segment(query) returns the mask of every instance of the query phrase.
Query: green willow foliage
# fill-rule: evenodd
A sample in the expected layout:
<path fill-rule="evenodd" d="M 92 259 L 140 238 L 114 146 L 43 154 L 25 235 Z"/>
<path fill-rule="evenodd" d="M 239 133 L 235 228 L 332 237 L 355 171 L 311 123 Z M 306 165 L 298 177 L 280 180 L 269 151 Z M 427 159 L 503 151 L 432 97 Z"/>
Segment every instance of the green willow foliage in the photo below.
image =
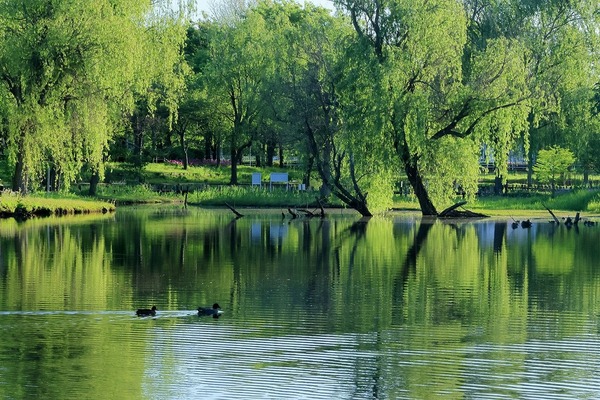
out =
<path fill-rule="evenodd" d="M 569 149 L 565 149 L 558 146 L 554 146 L 548 149 L 543 149 L 539 151 L 537 161 L 534 170 L 539 181 L 545 183 L 551 183 L 553 191 L 559 177 L 566 179 L 570 168 L 573 164 L 575 160 L 573 153 Z"/>
<path fill-rule="evenodd" d="M 583 135 L 599 125 L 590 122 L 592 89 L 599 78 L 593 67 L 598 32 L 597 7 L 584 1 L 533 2 L 525 0 L 380 0 L 336 0 L 337 14 L 308 5 L 303 7 L 294 2 L 260 2 L 228 19 L 209 21 L 213 34 L 207 38 L 212 55 L 205 66 L 205 87 L 211 87 L 211 96 L 219 98 L 214 115 L 228 115 L 229 121 L 219 124 L 229 132 L 232 159 L 253 143 L 291 147 L 305 155 L 305 182 L 317 171 L 325 194 L 330 193 L 365 216 L 388 207 L 394 183 L 407 178 L 424 214 L 437 215 L 437 208 L 454 202 L 459 186 L 469 199 L 476 195 L 482 144 L 493 153 L 498 175 L 506 178 L 508 155 L 519 147 L 527 154 L 532 136 L 536 150 L 542 142 L 535 130 L 550 121 L 553 135 L 559 126 L 564 137 L 582 136 L 582 140 L 568 139 L 571 144 L 593 144 L 595 134 Z M 593 168 L 593 152 L 578 151 L 588 168 Z"/>
<path fill-rule="evenodd" d="M 112 134 L 123 118 L 133 110 L 135 99 L 142 95 L 151 99 L 150 105 L 160 96 L 172 110 L 176 107 L 173 99 L 182 86 L 181 48 L 185 35 L 185 27 L 181 15 L 160 8 L 161 3 L 148 0 L 100 0 L 91 2 L 86 0 L 9 0 L 0 2 L 0 114 L 6 137 L 8 159 L 15 169 L 12 189 L 24 192 L 36 187 L 40 178 L 49 170 L 55 178 L 51 185 L 67 189 L 85 165 L 102 175 L 103 164 Z"/>

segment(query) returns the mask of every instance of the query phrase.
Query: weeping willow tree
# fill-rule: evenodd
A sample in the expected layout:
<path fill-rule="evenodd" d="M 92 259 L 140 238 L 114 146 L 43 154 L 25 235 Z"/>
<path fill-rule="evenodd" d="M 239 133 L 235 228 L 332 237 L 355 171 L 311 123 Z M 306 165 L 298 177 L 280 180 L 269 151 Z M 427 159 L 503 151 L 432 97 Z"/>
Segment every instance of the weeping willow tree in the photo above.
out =
<path fill-rule="evenodd" d="M 0 3 L 0 112 L 10 165 L 14 166 L 13 189 L 24 193 L 38 187 L 45 173 L 54 186 L 68 189 L 86 163 L 100 177 L 103 173 L 103 163 L 114 128 L 133 110 L 137 96 L 146 96 L 150 105 L 160 96 L 174 109 L 174 98 L 182 86 L 181 47 L 185 37 L 185 27 L 182 23 L 183 14 L 173 12 L 160 2 L 147 0 L 8 0 Z"/>
<path fill-rule="evenodd" d="M 569 146 L 578 156 L 578 164 L 583 167 L 586 175 L 595 167 L 594 157 L 597 152 L 596 123 L 590 105 L 594 84 L 599 80 L 597 65 L 600 16 L 597 2 L 582 0 L 547 0 L 543 1 L 523 0 L 503 0 L 499 1 L 463 0 L 470 17 L 469 33 L 472 43 L 482 47 L 491 38 L 515 38 L 524 44 L 528 50 L 522 54 L 527 66 L 527 84 L 532 95 L 529 104 L 529 126 L 524 148 L 529 162 L 528 183 L 532 183 L 535 156 L 540 149 L 554 145 Z"/>
<path fill-rule="evenodd" d="M 357 43 L 367 48 L 362 59 L 377 65 L 369 75 L 373 86 L 378 87 L 378 96 L 370 99 L 369 113 L 362 117 L 366 122 L 374 115 L 384 116 L 383 126 L 417 198 L 423 215 L 437 215 L 436 205 L 450 202 L 455 195 L 456 187 L 460 185 L 470 197 L 477 191 L 478 161 L 481 143 L 494 143 L 499 161 L 506 158 L 511 145 L 526 128 L 528 92 L 524 59 L 525 49 L 519 41 L 503 37 L 485 40 L 474 45 L 467 34 L 467 29 L 472 23 L 463 4 L 455 0 L 385 0 L 374 2 L 363 0 L 341 0 L 337 3 L 348 13 L 357 34 Z"/>
<path fill-rule="evenodd" d="M 356 96 L 364 96 L 363 91 L 370 90 L 371 83 L 362 78 L 361 64 L 355 61 L 363 56 L 353 51 L 348 46 L 354 33 L 347 19 L 330 15 L 328 10 L 308 5 L 303 8 L 294 3 L 271 4 L 267 2 L 258 4 L 255 11 L 265 19 L 268 30 L 268 44 L 274 67 L 266 78 L 264 88 L 277 107 L 273 115 L 280 118 L 277 123 L 285 122 L 286 129 L 296 132 L 306 150 L 306 175 L 315 169 L 322 184 L 320 194 L 324 197 L 332 195 L 365 217 L 390 207 L 393 191 L 389 160 L 386 155 L 385 139 L 377 135 L 376 121 L 369 119 L 368 123 L 358 123 L 358 117 L 352 99 Z"/>

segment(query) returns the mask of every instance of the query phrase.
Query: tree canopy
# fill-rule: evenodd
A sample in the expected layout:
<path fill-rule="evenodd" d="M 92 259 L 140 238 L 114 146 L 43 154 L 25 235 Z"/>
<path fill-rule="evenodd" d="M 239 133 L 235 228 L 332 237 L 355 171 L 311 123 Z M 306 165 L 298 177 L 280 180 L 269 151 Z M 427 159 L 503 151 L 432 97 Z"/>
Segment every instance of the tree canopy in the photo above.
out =
<path fill-rule="evenodd" d="M 0 2 L 0 97 L 8 159 L 14 167 L 13 189 L 27 192 L 50 169 L 53 177 L 51 184 L 68 188 L 85 165 L 101 174 L 105 155 L 112 134 L 125 115 L 132 112 L 138 95 L 148 96 L 150 106 L 160 97 L 168 103 L 181 86 L 180 51 L 186 30 L 179 16 L 160 8 L 159 2 L 132 0 L 67 1 L 51 0 L 13 0 Z"/>
<path fill-rule="evenodd" d="M 24 191 L 38 186 L 42 177 L 55 188 L 66 188 L 86 169 L 101 177 L 105 159 L 122 158 L 139 164 L 151 157 L 182 157 L 187 167 L 189 157 L 231 162 L 231 184 L 238 184 L 237 167 L 247 153 L 270 166 L 276 154 L 280 162 L 293 153 L 304 169 L 304 183 L 320 188 L 321 196 L 333 195 L 365 216 L 390 207 L 392 194 L 400 181 L 408 182 L 425 215 L 433 215 L 456 200 L 457 190 L 471 199 L 477 193 L 482 148 L 494 159 L 498 179 L 505 179 L 510 153 L 522 153 L 530 160 L 530 175 L 539 150 L 557 145 L 572 150 L 578 168 L 587 174 L 600 168 L 595 152 L 600 143 L 598 48 L 600 30 L 598 5 L 589 1 L 471 0 L 335 0 L 337 12 L 292 1 L 222 1 L 211 15 L 192 22 L 185 10 L 173 11 L 166 1 L 100 0 L 92 3 L 81 0 L 13 0 L 0 3 L 0 118 L 4 154 L 14 168 L 13 189 Z"/>

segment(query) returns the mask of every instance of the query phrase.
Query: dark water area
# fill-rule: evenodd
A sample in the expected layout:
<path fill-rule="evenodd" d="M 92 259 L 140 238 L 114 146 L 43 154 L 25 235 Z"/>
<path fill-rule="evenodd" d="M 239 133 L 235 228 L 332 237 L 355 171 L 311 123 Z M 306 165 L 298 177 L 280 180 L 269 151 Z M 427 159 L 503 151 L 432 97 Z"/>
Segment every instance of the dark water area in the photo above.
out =
<path fill-rule="evenodd" d="M 364 220 L 352 213 L 334 212 L 325 219 L 291 219 L 277 211 L 247 211 L 244 218 L 233 220 L 231 212 L 178 207 L 120 208 L 115 215 L 0 221 L 0 399 L 250 399 L 424 399 L 439 398 L 462 399 L 600 399 L 599 301 L 600 297 L 600 226 L 570 228 L 550 225 L 546 219 L 535 221 L 530 229 L 511 228 L 511 221 L 495 219 L 444 222 L 424 220 L 414 214 L 396 214 Z M 198 316 L 196 308 L 218 302 L 223 310 L 222 317 Z M 135 309 L 158 307 L 156 317 L 136 318 Z"/>

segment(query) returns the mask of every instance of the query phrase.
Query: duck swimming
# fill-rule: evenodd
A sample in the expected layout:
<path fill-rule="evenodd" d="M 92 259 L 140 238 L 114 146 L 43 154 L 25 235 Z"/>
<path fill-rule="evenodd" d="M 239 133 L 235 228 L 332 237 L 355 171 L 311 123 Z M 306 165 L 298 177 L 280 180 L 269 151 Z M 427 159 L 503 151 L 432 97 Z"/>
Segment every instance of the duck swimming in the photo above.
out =
<path fill-rule="evenodd" d="M 152 308 L 150 309 L 139 309 L 136 311 L 136 315 L 140 317 L 155 316 L 156 314 L 157 309 L 156 306 L 152 306 Z"/>
<path fill-rule="evenodd" d="M 215 318 L 217 318 L 224 312 L 219 309 L 221 308 L 218 303 L 214 303 L 212 307 L 213 308 L 203 307 L 199 307 L 198 310 L 198 315 L 200 316 L 207 315 L 211 315 Z"/>

